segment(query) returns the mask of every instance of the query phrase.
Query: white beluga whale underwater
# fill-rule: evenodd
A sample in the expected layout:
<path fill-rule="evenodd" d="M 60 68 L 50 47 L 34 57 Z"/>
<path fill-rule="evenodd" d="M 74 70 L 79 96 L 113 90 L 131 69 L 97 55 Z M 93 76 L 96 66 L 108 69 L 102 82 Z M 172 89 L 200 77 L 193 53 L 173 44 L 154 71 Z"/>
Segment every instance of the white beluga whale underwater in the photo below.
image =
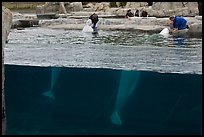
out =
<path fill-rule="evenodd" d="M 116 100 L 115 108 L 110 118 L 112 123 L 116 125 L 122 125 L 122 119 L 119 113 L 121 112 L 125 104 L 129 98 L 135 90 L 138 84 L 140 77 L 140 72 L 138 71 L 134 72 L 122 71 L 121 74 L 120 78 L 120 82 L 118 90 L 118 92 Z"/>
<path fill-rule="evenodd" d="M 54 100 L 55 99 L 54 92 L 53 87 L 54 89 L 55 84 L 57 81 L 59 77 L 61 70 L 60 68 L 56 67 L 52 67 L 51 70 L 51 80 L 50 89 L 47 91 L 41 94 L 49 98 Z"/>
<path fill-rule="evenodd" d="M 119 113 L 121 112 L 125 104 L 129 98 L 135 90 L 138 84 L 140 77 L 140 72 L 138 71 L 130 73 L 127 71 L 122 71 L 121 74 L 120 81 L 120 85 L 119 85 L 117 97 L 114 111 L 111 116 L 110 118 L 112 123 L 116 125 L 122 125 L 122 119 Z M 164 28 L 160 33 L 155 35 L 161 35 L 165 38 L 168 38 L 170 34 L 169 35 L 170 29 L 168 28 Z"/>

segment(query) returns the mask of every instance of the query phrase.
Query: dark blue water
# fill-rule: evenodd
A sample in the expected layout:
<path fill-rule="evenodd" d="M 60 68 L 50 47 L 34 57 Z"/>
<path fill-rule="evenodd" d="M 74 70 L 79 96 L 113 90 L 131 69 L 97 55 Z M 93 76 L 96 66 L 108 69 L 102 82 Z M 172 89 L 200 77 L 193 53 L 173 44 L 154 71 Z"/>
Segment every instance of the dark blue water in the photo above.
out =
<path fill-rule="evenodd" d="M 202 126 L 202 75 L 198 74 L 161 73 L 150 71 L 136 71 L 109 69 L 102 68 L 46 67 L 18 65 L 6 65 L 5 66 L 5 93 L 7 121 L 7 135 L 16 134 L 20 135 L 25 134 L 114 134 L 164 134 L 171 135 L 179 134 L 190 135 L 195 134 L 200 135 Z M 117 108 L 118 116 L 111 117 Z M 52 89 L 48 96 L 44 94 L 51 89 Z"/>

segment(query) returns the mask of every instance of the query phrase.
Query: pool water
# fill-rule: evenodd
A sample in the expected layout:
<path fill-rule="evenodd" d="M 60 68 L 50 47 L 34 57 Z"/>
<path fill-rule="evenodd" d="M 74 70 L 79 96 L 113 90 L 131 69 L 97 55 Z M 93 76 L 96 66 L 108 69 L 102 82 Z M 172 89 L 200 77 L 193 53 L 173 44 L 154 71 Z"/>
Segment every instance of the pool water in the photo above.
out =
<path fill-rule="evenodd" d="M 28 28 L 24 30 L 11 30 L 9 37 L 9 42 L 5 48 L 5 90 L 7 125 L 7 134 L 10 135 L 46 135 L 50 134 L 59 135 L 80 135 L 97 134 L 101 135 L 106 134 L 118 135 L 122 134 L 147 135 L 200 135 L 202 127 L 202 38 L 176 38 L 170 37 L 166 39 L 157 34 L 150 34 L 127 31 L 104 31 L 100 30 L 98 35 L 83 33 L 79 30 L 60 30 L 40 28 Z"/>

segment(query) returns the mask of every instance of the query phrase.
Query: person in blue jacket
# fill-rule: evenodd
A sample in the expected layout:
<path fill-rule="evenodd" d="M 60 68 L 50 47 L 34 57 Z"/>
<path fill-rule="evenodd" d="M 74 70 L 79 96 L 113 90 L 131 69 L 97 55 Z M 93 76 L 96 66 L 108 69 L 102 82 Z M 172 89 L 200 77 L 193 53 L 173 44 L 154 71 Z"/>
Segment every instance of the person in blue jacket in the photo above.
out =
<path fill-rule="evenodd" d="M 170 26 L 171 32 L 174 32 L 176 30 L 182 30 L 188 28 L 189 28 L 187 24 L 187 22 L 184 18 L 177 16 L 172 16 L 170 17 L 169 18 L 170 22 L 171 20 Z"/>

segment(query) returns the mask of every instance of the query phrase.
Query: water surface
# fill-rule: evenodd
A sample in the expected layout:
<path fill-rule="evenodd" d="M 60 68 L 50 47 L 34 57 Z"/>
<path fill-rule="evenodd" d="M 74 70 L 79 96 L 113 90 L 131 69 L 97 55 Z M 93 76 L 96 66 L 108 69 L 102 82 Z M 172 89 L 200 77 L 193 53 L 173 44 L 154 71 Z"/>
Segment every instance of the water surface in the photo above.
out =
<path fill-rule="evenodd" d="M 8 64 L 35 65 L 33 66 L 56 66 L 75 67 L 98 68 L 111 68 L 116 69 L 139 70 L 147 70 L 161 72 L 184 73 L 191 73 L 202 74 L 202 39 L 198 38 L 171 38 L 165 39 L 157 34 L 150 35 L 138 33 L 133 31 L 105 31 L 99 30 L 99 35 L 95 35 L 83 33 L 79 30 L 64 30 L 40 28 L 28 28 L 24 30 L 11 30 L 9 37 L 9 42 L 5 48 L 5 63 Z"/>

